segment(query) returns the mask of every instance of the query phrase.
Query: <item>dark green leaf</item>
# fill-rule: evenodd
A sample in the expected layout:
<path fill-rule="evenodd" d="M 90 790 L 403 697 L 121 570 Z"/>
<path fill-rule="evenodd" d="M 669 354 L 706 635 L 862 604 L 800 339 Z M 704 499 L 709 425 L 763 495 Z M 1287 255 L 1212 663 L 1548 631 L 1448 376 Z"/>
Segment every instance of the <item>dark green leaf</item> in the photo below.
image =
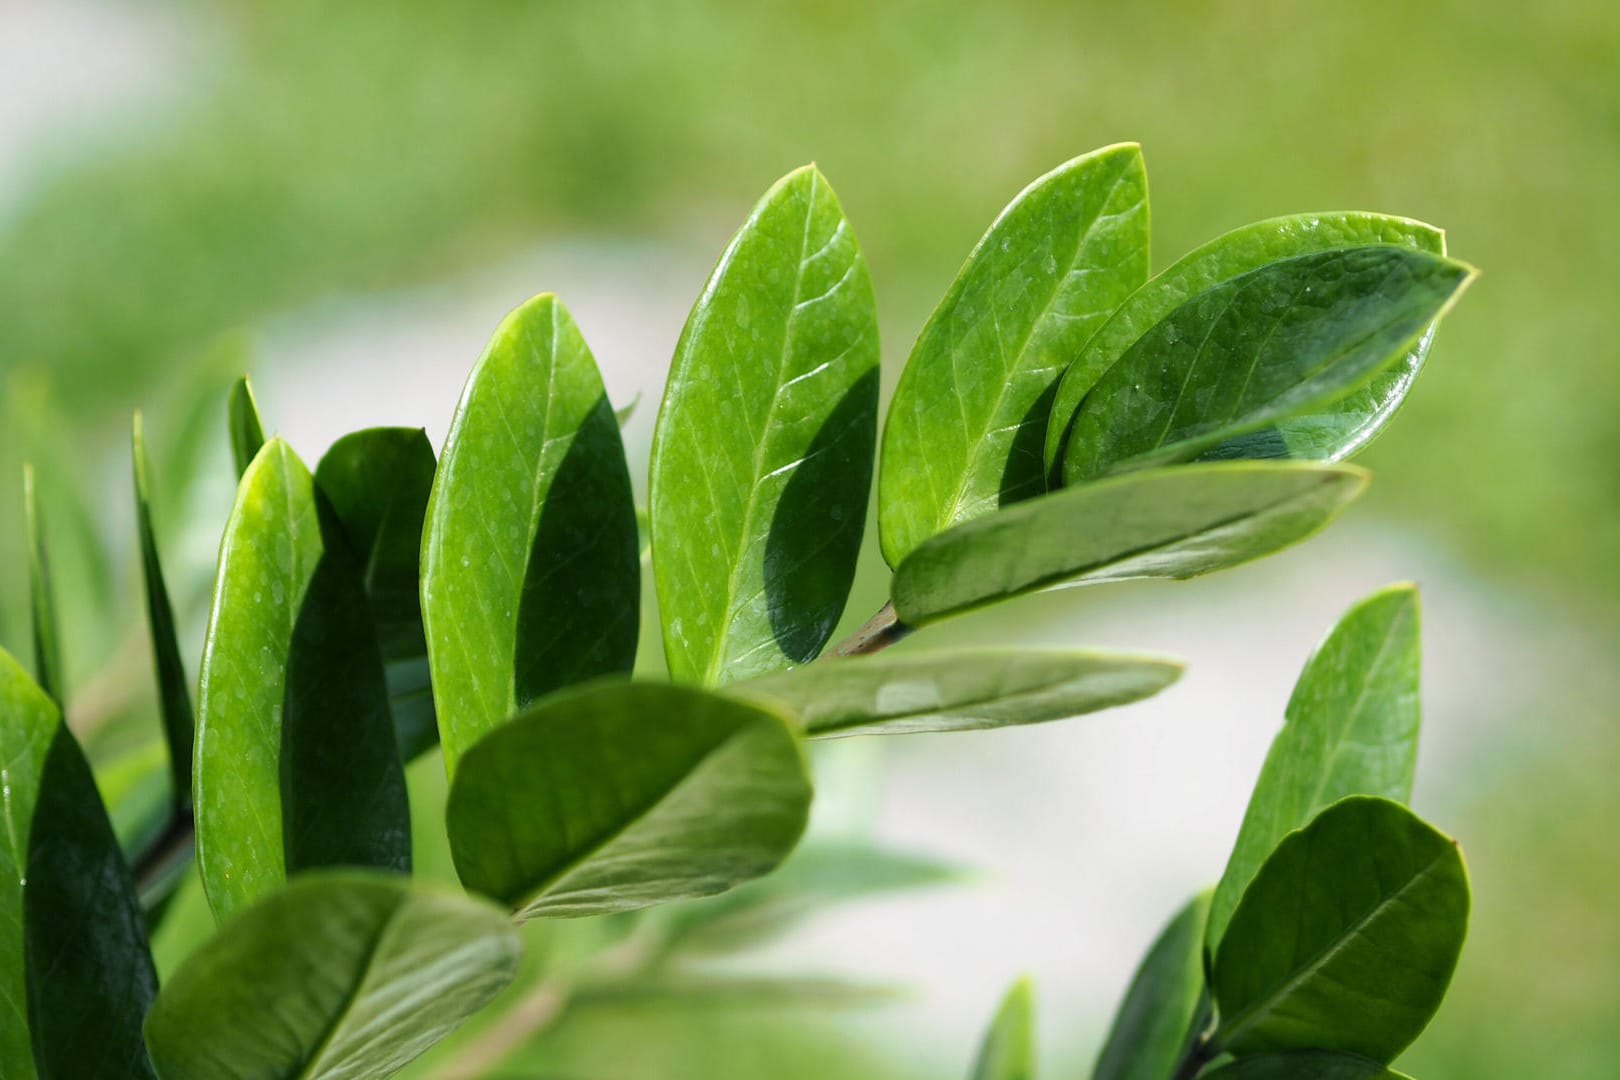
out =
<path fill-rule="evenodd" d="M 1411 1080 L 1379 1063 L 1358 1056 L 1324 1051 L 1300 1051 L 1292 1053 L 1246 1057 L 1205 1074 L 1201 1080 Z"/>
<path fill-rule="evenodd" d="M 1443 233 L 1423 223 L 1379 214 L 1340 212 L 1295 215 L 1262 221 L 1231 231 L 1190 253 L 1131 295 L 1091 340 L 1065 372 L 1056 392 L 1045 442 L 1044 461 L 1054 485 L 1061 479 L 1062 453 L 1081 403 L 1097 382 L 1144 334 L 1192 296 L 1279 259 L 1361 244 L 1394 244 L 1438 255 L 1445 252 Z M 1426 359 L 1430 338 L 1424 337 L 1403 360 L 1329 408 L 1285 421 L 1268 443 L 1254 436 L 1244 456 L 1286 456 L 1337 461 L 1371 439 L 1393 414 Z"/>
<path fill-rule="evenodd" d="M 439 726 L 448 769 L 483 736 L 544 694 L 592 677 L 631 670 L 636 651 L 640 597 L 638 545 L 634 503 L 620 433 L 592 355 L 570 313 L 549 293 L 522 304 L 502 322 L 469 378 L 443 451 L 429 506 L 422 558 L 422 600 Z"/>
<path fill-rule="evenodd" d="M 1033 988 L 1029 979 L 1025 978 L 1015 983 L 1006 994 L 982 1043 L 972 1075 L 973 1080 L 1032 1080 L 1036 1073 L 1035 1060 L 1033 1006 Z"/>
<path fill-rule="evenodd" d="M 1119 1008 L 1093 1074 L 1093 1080 L 1167 1080 L 1194 1037 L 1202 1005 L 1206 1003 L 1202 945 L 1211 895 L 1207 889 L 1183 907 L 1159 935 L 1142 961 Z"/>
<path fill-rule="evenodd" d="M 29 570 L 33 644 L 36 675 L 39 685 L 60 709 L 65 709 L 65 683 L 61 654 L 60 634 L 46 547 L 45 530 L 35 488 L 35 473 L 32 464 L 25 464 L 23 470 L 25 526 L 29 548 Z"/>
<path fill-rule="evenodd" d="M 230 441 L 238 477 L 243 476 L 265 442 L 266 436 L 249 379 L 244 375 L 233 384 L 228 398 L 228 425 Z"/>
<path fill-rule="evenodd" d="M 787 720 L 754 705 L 680 686 L 618 683 L 583 688 L 549 698 L 485 738 L 465 755 L 452 784 L 446 816 L 456 867 L 465 885 L 510 905 L 524 918 L 602 914 L 721 892 L 773 870 L 795 846 L 806 823 L 812 793 L 801 748 Z"/>
<path fill-rule="evenodd" d="M 1474 274 L 1464 264 L 1393 245 L 1342 248 L 1283 259 L 1234 278 L 1194 296 L 1145 333 L 1097 382 L 1078 410 L 1063 461 L 1063 482 L 1072 485 L 1111 471 L 1185 461 L 1222 444 L 1337 400 L 1410 352 L 1427 328 L 1449 308 Z"/>
<path fill-rule="evenodd" d="M 141 414 L 135 413 L 132 430 L 132 456 L 139 540 L 150 637 L 160 709 L 168 747 L 174 799 L 182 806 L 190 806 L 194 721 L 194 715 L 188 681 L 178 642 L 174 616 L 159 557 L 148 488 L 147 465 Z"/>
<path fill-rule="evenodd" d="M 402 760 L 412 759 L 437 740 L 420 596 L 420 558 L 424 520 L 435 472 L 435 456 L 424 430 L 410 428 L 370 428 L 339 438 L 323 457 L 315 472 L 316 485 L 330 502 L 363 569 L 364 582 L 387 674 L 396 735 Z"/>
<path fill-rule="evenodd" d="M 505 915 L 480 900 L 380 874 L 349 871 L 306 875 L 244 910 L 184 964 L 164 988 L 146 1024 L 146 1038 L 159 1073 L 166 1080 L 308 1080 L 390 1076 L 494 999 L 515 975 L 522 945 Z"/>
<path fill-rule="evenodd" d="M 1137 472 L 1053 493 L 956 527 L 922 544 L 897 570 L 891 590 L 898 617 L 911 627 L 1038 589 L 1140 578 L 1186 578 L 1232 566 L 1290 546 L 1319 530 L 1366 487 L 1367 475 L 1354 467 L 1291 463 L 1233 462 Z"/>
<path fill-rule="evenodd" d="M 864 526 L 876 433 L 879 349 L 874 296 L 866 264 L 826 178 L 812 166 L 794 171 L 772 187 L 728 246 L 690 315 L 676 350 L 653 441 L 650 498 L 653 561 L 669 670 L 675 678 L 713 685 L 781 669 L 813 659 L 825 644 L 846 604 Z"/>
<path fill-rule="evenodd" d="M 1150 697 L 1180 677 L 1182 664 L 1162 657 L 1086 650 L 1028 649 L 978 649 L 831 660 L 737 684 L 734 692 L 772 699 L 797 716 L 807 735 L 817 737 L 973 730 L 1064 719 Z"/>
<path fill-rule="evenodd" d="M 34 1076 L 121 1080 L 152 1075 L 141 1040 L 140 1024 L 158 986 L 133 885 L 83 754 L 52 703 L 9 654 L 0 649 L 0 862 L 0 1074 L 11 1080 L 31 1080 Z"/>
<path fill-rule="evenodd" d="M 1470 900 L 1466 871 L 1456 844 L 1397 803 L 1378 798 L 1353 796 L 1330 806 L 1304 828 L 1286 836 L 1254 877 L 1232 917 L 1215 958 L 1212 985 L 1221 1020 L 1213 1039 L 1218 1049 L 1240 1054 L 1302 1049 L 1339 1050 L 1388 1063 L 1415 1039 L 1439 1008 L 1465 938 Z"/>
<path fill-rule="evenodd" d="M 1349 795 L 1377 795 L 1403 803 L 1409 799 L 1416 766 L 1419 725 L 1420 641 L 1418 592 L 1414 586 L 1403 584 L 1382 589 L 1354 605 L 1340 620 L 1307 663 L 1288 704 L 1285 723 L 1273 743 L 1256 784 L 1231 857 L 1216 892 L 1209 922 L 1208 947 L 1212 955 L 1245 888 L 1278 842 L 1331 804 Z"/>
<path fill-rule="evenodd" d="M 1147 279 L 1149 226 L 1147 180 L 1139 146 L 1124 143 L 1076 158 L 1032 183 L 1002 212 L 972 252 L 915 345 L 892 400 L 883 437 L 879 509 L 882 549 L 894 567 L 921 542 L 948 527 L 1047 490 L 1041 452 L 1052 393 L 1063 370 L 1114 309 Z"/>
<path fill-rule="evenodd" d="M 285 442 L 269 441 L 243 476 L 225 533 L 202 666 L 194 782 L 197 856 L 211 905 L 218 919 L 277 887 L 290 872 L 322 866 L 349 865 L 409 868 L 409 822 L 404 781 L 389 712 L 386 683 L 359 565 L 312 476 Z"/>

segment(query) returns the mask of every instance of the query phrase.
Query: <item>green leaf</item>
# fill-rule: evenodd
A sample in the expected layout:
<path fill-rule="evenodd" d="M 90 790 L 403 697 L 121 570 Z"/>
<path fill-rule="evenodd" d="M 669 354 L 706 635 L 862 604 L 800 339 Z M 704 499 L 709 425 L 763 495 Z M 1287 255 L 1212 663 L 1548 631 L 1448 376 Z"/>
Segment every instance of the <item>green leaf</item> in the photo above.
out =
<path fill-rule="evenodd" d="M 256 402 L 248 377 L 244 375 L 232 385 L 228 400 L 228 428 L 233 457 L 239 479 L 247 472 L 248 468 L 267 440 Z"/>
<path fill-rule="evenodd" d="M 402 760 L 411 760 L 438 740 L 419 588 L 423 525 L 436 467 L 432 446 L 423 430 L 412 428 L 371 428 L 343 436 L 326 452 L 315 472 L 316 485 L 332 505 L 350 545 L 362 564 L 364 582 L 387 675 L 396 736 Z"/>
<path fill-rule="evenodd" d="M 1173 1075 L 1177 1063 L 1197 1033 L 1196 1028 L 1202 1006 L 1207 1006 L 1202 949 L 1205 924 L 1212 894 L 1206 889 L 1186 904 L 1169 922 L 1144 957 L 1116 1014 L 1093 1075 L 1093 1080 L 1166 1080 Z"/>
<path fill-rule="evenodd" d="M 1181 663 L 1155 656 L 1088 650 L 1028 649 L 976 649 L 831 660 L 737 684 L 732 691 L 775 701 L 798 717 L 807 735 L 817 737 L 975 730 L 1064 719 L 1150 697 L 1179 678 Z"/>
<path fill-rule="evenodd" d="M 1183 461 L 1242 436 L 1335 401 L 1411 351 L 1426 329 L 1452 305 L 1475 273 L 1459 262 L 1392 245 L 1341 248 L 1283 259 L 1234 278 L 1190 298 L 1141 336 L 1098 380 L 1077 412 L 1063 461 L 1063 482 L 1072 485 L 1109 471 Z"/>
<path fill-rule="evenodd" d="M 1285 724 L 1272 744 L 1251 797 L 1233 852 L 1216 892 L 1209 922 L 1208 949 L 1213 955 L 1234 909 L 1259 867 L 1280 840 L 1336 801 L 1351 795 L 1376 795 L 1399 802 L 1409 801 L 1416 766 L 1420 720 L 1420 638 L 1419 599 L 1415 585 L 1399 584 L 1380 590 L 1351 607 L 1309 659 L 1288 703 Z"/>
<path fill-rule="evenodd" d="M 1358 1056 L 1324 1051 L 1299 1051 L 1294 1053 L 1261 1055 L 1243 1058 L 1203 1075 L 1202 1080 L 1411 1080 L 1379 1063 Z"/>
<path fill-rule="evenodd" d="M 178 642 L 175 620 L 160 561 L 148 487 L 148 473 L 141 413 L 135 412 L 132 429 L 132 459 L 139 540 L 150 637 L 161 716 L 168 747 L 174 799 L 182 806 L 189 807 L 191 798 L 194 715 L 187 677 Z"/>
<path fill-rule="evenodd" d="M 876 433 L 879 349 L 875 302 L 867 266 L 832 189 L 812 165 L 792 172 L 770 189 L 726 249 L 687 321 L 674 356 L 652 446 L 650 508 L 653 563 L 669 670 L 675 678 L 715 685 L 808 662 L 823 648 L 847 602 L 866 516 Z"/>
<path fill-rule="evenodd" d="M 614 410 L 615 419 L 621 430 L 627 427 L 637 410 L 643 396 L 639 389 L 628 403 Z"/>
<path fill-rule="evenodd" d="M 880 532 L 885 559 L 894 567 L 920 543 L 944 529 L 1047 490 L 1041 450 L 1052 395 L 1062 371 L 1118 305 L 1147 279 L 1149 227 L 1147 180 L 1139 145 L 1123 143 L 1076 158 L 1035 181 L 1006 207 L 974 249 L 920 335 L 895 391 L 884 432 L 879 501 Z"/>
<path fill-rule="evenodd" d="M 1257 222 L 1228 233 L 1191 252 L 1131 295 L 1088 343 L 1065 372 L 1055 394 L 1044 449 L 1045 464 L 1053 485 L 1060 481 L 1063 450 L 1081 403 L 1097 382 L 1145 333 L 1194 295 L 1280 259 L 1359 244 L 1393 244 L 1438 255 L 1445 253 L 1444 235 L 1439 229 L 1407 219 L 1357 211 L 1294 215 Z M 1393 414 L 1422 365 L 1431 339 L 1424 337 L 1406 357 L 1367 386 L 1326 410 L 1282 423 L 1270 457 L 1297 444 L 1288 456 L 1337 460 L 1369 441 Z"/>
<path fill-rule="evenodd" d="M 202 665 L 194 781 L 197 857 L 212 908 L 219 919 L 279 886 L 292 872 L 321 866 L 358 865 L 408 869 L 409 823 L 403 774 L 389 713 L 386 683 L 359 565 L 334 514 L 298 456 L 279 438 L 267 443 L 243 477 L 224 537 Z"/>
<path fill-rule="evenodd" d="M 55 706 L 9 654 L 0 649 L 0 821 L 0 1032 L 0 1073 L 10 1080 L 31 1080 L 34 1076 L 119 1079 L 152 1075 L 141 1040 L 140 1023 L 158 987 L 135 890 L 83 754 Z"/>
<path fill-rule="evenodd" d="M 1016 982 L 1005 995 L 989 1030 L 984 1037 L 972 1075 L 973 1080 L 1032 1080 L 1036 1072 L 1033 1021 L 1033 986 L 1027 977 Z"/>
<path fill-rule="evenodd" d="M 801 747 L 786 719 L 754 705 L 680 686 L 618 683 L 582 688 L 551 697 L 485 738 L 465 755 L 452 783 L 446 816 L 456 868 L 465 885 L 513 907 L 521 917 L 596 915 L 721 892 L 772 871 L 796 845 L 806 823 L 812 792 Z"/>
<path fill-rule="evenodd" d="M 24 463 L 23 472 L 25 526 L 29 549 L 29 571 L 33 646 L 38 684 L 60 709 L 65 709 L 65 682 L 62 663 L 59 627 L 47 552 L 45 529 L 37 498 L 33 465 Z"/>
<path fill-rule="evenodd" d="M 1466 934 L 1470 898 L 1466 871 L 1456 844 L 1394 801 L 1354 795 L 1326 809 L 1307 826 L 1286 836 L 1254 877 L 1232 917 L 1215 958 L 1212 985 L 1221 1020 L 1212 1042 L 1221 1050 L 1241 1054 L 1301 1049 L 1338 1050 L 1389 1063 L 1417 1037 L 1438 1009 L 1450 981 Z"/>
<path fill-rule="evenodd" d="M 1233 462 L 1137 472 L 1056 492 L 952 529 L 924 543 L 898 567 L 892 586 L 892 599 L 900 620 L 912 627 L 1021 594 L 1046 588 L 1142 578 L 1186 578 L 1233 566 L 1287 547 L 1318 531 L 1364 489 L 1368 475 L 1353 467 L 1292 463 Z"/>
<path fill-rule="evenodd" d="M 441 737 L 449 770 L 475 742 L 533 701 L 557 689 L 600 675 L 629 671 L 634 665 L 639 619 L 640 571 L 634 501 L 619 429 L 588 346 L 567 309 L 549 293 L 522 304 L 501 323 L 469 378 L 446 441 L 428 509 L 422 559 L 422 605 Z"/>
<path fill-rule="evenodd" d="M 233 1080 L 303 1080 L 390 1076 L 494 999 L 515 975 L 522 945 L 505 915 L 480 900 L 380 874 L 349 871 L 310 874 L 271 894 L 240 914 L 184 963 L 164 988 L 146 1024 L 146 1039 L 161 1077 Z"/>

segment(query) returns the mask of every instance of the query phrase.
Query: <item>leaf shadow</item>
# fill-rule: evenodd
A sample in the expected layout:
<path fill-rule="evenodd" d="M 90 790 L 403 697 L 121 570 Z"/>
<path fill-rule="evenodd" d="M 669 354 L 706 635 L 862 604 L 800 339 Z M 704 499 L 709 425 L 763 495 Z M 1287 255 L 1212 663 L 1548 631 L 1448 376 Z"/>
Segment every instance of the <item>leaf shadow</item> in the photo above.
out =
<path fill-rule="evenodd" d="M 1046 493 L 1048 486 L 1044 457 L 1046 431 L 1058 387 L 1058 379 L 1053 379 L 1022 418 L 1011 442 L 999 485 L 999 506 L 1003 507 Z"/>

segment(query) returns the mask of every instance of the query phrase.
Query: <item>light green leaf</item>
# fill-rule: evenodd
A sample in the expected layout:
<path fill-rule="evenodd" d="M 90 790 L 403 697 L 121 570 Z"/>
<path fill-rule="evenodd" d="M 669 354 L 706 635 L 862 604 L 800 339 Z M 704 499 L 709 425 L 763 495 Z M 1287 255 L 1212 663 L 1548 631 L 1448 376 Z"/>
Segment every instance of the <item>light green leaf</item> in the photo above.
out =
<path fill-rule="evenodd" d="M 1205 1074 L 1202 1080 L 1411 1080 L 1379 1063 L 1358 1056 L 1322 1051 L 1299 1051 L 1293 1053 L 1261 1055 L 1243 1058 Z"/>
<path fill-rule="evenodd" d="M 1098 380 L 1076 414 L 1063 460 L 1063 482 L 1071 485 L 1110 471 L 1183 461 L 1291 417 L 1318 409 L 1366 383 L 1374 374 L 1408 354 L 1427 329 L 1454 303 L 1475 272 L 1461 263 L 1391 244 L 1340 248 L 1279 260 L 1196 294 L 1147 331 Z"/>
<path fill-rule="evenodd" d="M 770 872 L 791 852 L 805 828 L 812 792 L 801 747 L 786 719 L 755 705 L 681 686 L 618 683 L 582 688 L 551 697 L 488 736 L 465 755 L 452 784 L 446 816 L 456 868 L 465 885 L 511 906 L 522 917 L 595 915 L 718 893 Z"/>
<path fill-rule="evenodd" d="M 150 637 L 161 716 L 168 747 L 174 798 L 182 806 L 190 806 L 194 733 L 194 715 L 186 673 L 178 642 L 175 621 L 160 561 L 148 487 L 147 466 L 141 413 L 135 412 L 132 430 L 132 456 L 138 531 Z"/>
<path fill-rule="evenodd" d="M 350 871 L 310 874 L 269 895 L 240 914 L 182 965 L 164 988 L 146 1024 L 146 1039 L 163 1080 L 309 1080 L 390 1076 L 493 1000 L 516 974 L 522 944 L 504 914 L 480 900 L 380 874 Z"/>
<path fill-rule="evenodd" d="M 60 709 L 65 709 L 65 679 L 63 670 L 59 627 L 47 552 L 45 529 L 35 489 L 35 473 L 31 463 L 23 466 L 23 480 L 25 528 L 29 547 L 29 573 L 32 620 L 32 639 L 38 684 Z"/>
<path fill-rule="evenodd" d="M 1089 342 L 1065 372 L 1056 391 L 1044 447 L 1045 464 L 1054 485 L 1061 477 L 1062 453 L 1080 405 L 1097 381 L 1149 330 L 1192 296 L 1279 259 L 1360 244 L 1393 244 L 1438 255 L 1445 253 L 1444 235 L 1439 229 L 1409 219 L 1359 212 L 1334 212 L 1294 215 L 1257 222 L 1229 232 L 1188 254 L 1133 293 Z M 1245 456 L 1288 456 L 1336 461 L 1370 440 L 1394 413 L 1425 360 L 1431 338 L 1426 336 L 1401 360 L 1366 386 L 1321 412 L 1309 413 L 1283 423 L 1265 455 L 1258 437 Z"/>
<path fill-rule="evenodd" d="M 715 685 L 808 662 L 823 648 L 846 604 L 865 521 L 876 432 L 879 350 L 875 303 L 868 269 L 835 195 L 813 165 L 792 172 L 771 188 L 730 243 L 690 315 L 675 353 L 652 447 L 650 508 L 653 561 L 669 671 L 678 679 Z"/>
<path fill-rule="evenodd" d="M 1399 802 L 1409 801 L 1416 766 L 1420 720 L 1420 627 L 1418 594 L 1414 585 L 1400 584 L 1376 592 L 1348 610 L 1308 661 L 1290 699 L 1283 728 L 1275 738 L 1257 781 L 1230 860 L 1215 893 L 1206 947 L 1213 954 L 1246 886 L 1278 842 L 1290 831 L 1302 827 L 1324 808 L 1349 795 L 1376 795 Z"/>
<path fill-rule="evenodd" d="M 614 410 L 614 414 L 618 425 L 622 429 L 627 427 L 639 407 L 642 397 L 639 389 L 628 403 Z"/>
<path fill-rule="evenodd" d="M 1179 678 L 1183 665 L 1167 658 L 1092 650 L 1024 649 L 976 649 L 830 660 L 734 685 L 733 692 L 770 699 L 797 716 L 807 736 L 818 737 L 974 730 L 1064 719 L 1150 697 Z"/>
<path fill-rule="evenodd" d="M 267 439 L 256 401 L 248 377 L 244 375 L 232 385 L 228 400 L 228 430 L 236 469 L 239 478 L 243 476 Z"/>
<path fill-rule="evenodd" d="M 267 443 L 244 474 L 224 537 L 202 665 L 194 782 L 197 858 L 217 919 L 276 888 L 290 872 L 322 866 L 358 865 L 405 869 L 409 866 L 409 822 L 404 781 L 388 707 L 387 690 L 361 570 L 330 507 L 297 455 L 279 438 Z"/>
<path fill-rule="evenodd" d="M 1302 1049 L 1337 1050 L 1389 1063 L 1417 1037 L 1438 1009 L 1450 981 L 1466 934 L 1470 898 L 1466 872 L 1456 844 L 1399 804 L 1379 798 L 1352 795 L 1323 811 L 1307 827 L 1287 835 L 1254 877 L 1232 917 L 1215 958 L 1212 985 L 1221 1021 L 1212 1041 L 1219 1050 L 1242 1054 Z"/>
<path fill-rule="evenodd" d="M 1147 180 L 1139 146 L 1124 143 L 1078 157 L 1033 182 L 1005 208 L 972 252 L 917 340 L 891 403 L 883 437 L 879 508 L 882 550 L 894 567 L 921 542 L 948 527 L 1047 490 L 1041 451 L 1052 394 L 1064 369 L 1115 308 L 1147 279 L 1149 227 Z"/>
<path fill-rule="evenodd" d="M 334 509 L 350 545 L 362 564 L 364 582 L 387 674 L 392 713 L 401 759 L 410 761 L 437 740 L 419 586 L 423 525 L 436 465 L 432 447 L 423 429 L 386 427 L 368 429 L 346 435 L 333 444 L 316 468 L 315 483 Z"/>
<path fill-rule="evenodd" d="M 1211 893 L 1207 889 L 1181 908 L 1156 939 L 1139 966 L 1116 1015 L 1094 1071 L 1093 1080 L 1167 1080 L 1196 1035 L 1201 1012 L 1207 1008 L 1202 946 Z"/>
<path fill-rule="evenodd" d="M 569 312 L 552 294 L 542 294 L 519 306 L 501 323 L 467 382 L 433 483 L 422 556 L 422 601 L 440 733 L 448 770 L 477 741 L 525 706 L 552 691 L 599 675 L 630 671 L 635 659 L 640 597 L 638 545 L 634 503 L 619 429 L 591 352 Z"/>
<path fill-rule="evenodd" d="M 1005 995 L 989 1030 L 984 1037 L 972 1075 L 972 1080 L 1032 1080 L 1036 1073 L 1035 1059 L 1033 1007 L 1033 986 L 1027 977 L 1014 984 Z"/>
<path fill-rule="evenodd" d="M 55 706 L 9 654 L 0 649 L 0 907 L 0 1074 L 11 1080 L 32 1080 L 35 1076 L 119 1080 L 152 1075 L 141 1040 L 140 1023 L 158 987 L 135 890 L 83 754 Z"/>
<path fill-rule="evenodd" d="M 1233 462 L 1137 472 L 1053 493 L 956 527 L 924 543 L 898 567 L 892 586 L 893 603 L 901 621 L 913 627 L 1037 589 L 1140 578 L 1186 578 L 1233 566 L 1287 547 L 1318 531 L 1364 489 L 1368 475 L 1353 467 L 1293 463 Z"/>

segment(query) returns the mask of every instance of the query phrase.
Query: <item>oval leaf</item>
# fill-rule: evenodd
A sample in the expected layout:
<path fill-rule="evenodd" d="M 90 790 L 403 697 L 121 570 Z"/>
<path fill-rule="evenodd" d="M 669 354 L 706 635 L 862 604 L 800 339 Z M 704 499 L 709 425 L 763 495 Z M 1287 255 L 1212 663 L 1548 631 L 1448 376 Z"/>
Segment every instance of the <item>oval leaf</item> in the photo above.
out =
<path fill-rule="evenodd" d="M 1186 578 L 1236 565 L 1284 548 L 1316 532 L 1365 489 L 1367 474 L 1351 466 L 1245 462 L 1185 466 L 1128 474 L 1041 497 L 954 528 L 925 543 L 899 566 L 891 588 L 899 619 L 912 627 L 1038 589 L 1140 578 Z"/>
<path fill-rule="evenodd" d="M 452 784 L 446 816 L 456 868 L 465 885 L 511 906 L 523 917 L 596 915 L 720 892 L 769 872 L 794 848 L 806 824 L 812 794 L 801 747 L 784 718 L 748 703 L 673 685 L 609 684 L 556 695 L 494 732 L 466 754 Z"/>
<path fill-rule="evenodd" d="M 1206 889 L 1182 908 L 1159 935 L 1142 961 L 1117 1012 L 1093 1075 L 1093 1080 L 1162 1080 L 1173 1075 L 1176 1065 L 1195 1037 L 1209 1005 L 1205 985 L 1202 944 L 1211 895 Z"/>
<path fill-rule="evenodd" d="M 1301 1051 L 1292 1053 L 1246 1057 L 1203 1075 L 1203 1080 L 1411 1080 L 1379 1063 L 1358 1056 L 1324 1051 Z"/>
<path fill-rule="evenodd" d="M 826 643 L 847 601 L 865 520 L 875 443 L 879 353 L 875 301 L 867 267 L 833 191 L 814 166 L 784 176 L 762 199 L 725 251 L 688 319 L 674 357 L 652 447 L 650 510 L 653 559 L 669 671 L 675 678 L 715 685 L 812 660 Z"/>
<path fill-rule="evenodd" d="M 468 380 L 446 441 L 428 509 L 422 559 L 422 601 L 440 732 L 448 769 L 478 740 L 535 699 L 578 681 L 632 669 L 637 645 L 640 567 L 634 502 L 619 428 L 592 355 L 568 310 L 550 293 L 522 304 L 502 322 Z"/>
<path fill-rule="evenodd" d="M 228 400 L 228 431 L 238 478 L 244 475 L 266 440 L 266 435 L 249 379 L 244 375 L 232 385 Z"/>
<path fill-rule="evenodd" d="M 1063 451 L 1079 407 L 1096 382 L 1149 330 L 1192 296 L 1279 259 L 1360 244 L 1393 244 L 1434 254 L 1445 254 L 1444 235 L 1439 229 L 1408 219 L 1357 211 L 1294 215 L 1257 222 L 1228 233 L 1191 252 L 1131 295 L 1088 343 L 1065 372 L 1056 391 L 1045 441 L 1044 460 L 1053 484 L 1060 482 Z M 1398 406 L 1426 357 L 1430 339 L 1426 336 L 1401 360 L 1362 391 L 1348 396 L 1329 410 L 1284 423 L 1277 445 L 1301 444 L 1295 457 L 1336 461 L 1371 438 Z"/>
<path fill-rule="evenodd" d="M 1033 1016 L 1033 988 L 1029 978 L 1024 978 L 1015 983 L 1005 995 L 990 1028 L 983 1039 L 972 1075 L 973 1080 L 1032 1080 L 1035 1075 L 1034 1021 Z"/>
<path fill-rule="evenodd" d="M 263 448 L 242 479 L 224 538 L 202 665 L 194 786 L 198 862 L 217 919 L 279 886 L 293 871 L 329 865 L 360 865 L 405 869 L 409 866 L 409 819 L 403 775 L 389 712 L 386 682 L 359 567 L 325 498 L 318 498 L 312 476 L 283 440 L 274 439 Z"/>
<path fill-rule="evenodd" d="M 1332 805 L 1304 828 L 1288 835 L 1261 867 L 1233 915 L 1215 958 L 1212 985 L 1221 1020 L 1212 1042 L 1221 1050 L 1239 1054 L 1304 1049 L 1340 1050 L 1387 1063 L 1407 1047 L 1425 1027 L 1442 1002 L 1466 934 L 1470 892 L 1462 858 L 1454 842 L 1395 802 L 1355 795 Z"/>
<path fill-rule="evenodd" d="M 820 737 L 975 730 L 1065 719 L 1150 697 L 1180 677 L 1182 664 L 1166 658 L 1099 651 L 1023 649 L 975 649 L 828 661 L 736 684 L 732 691 L 771 699 L 797 716 L 807 736 Z"/>
<path fill-rule="evenodd" d="M 1351 795 L 1376 795 L 1399 802 L 1409 801 L 1416 766 L 1420 711 L 1420 626 L 1417 588 L 1402 584 L 1380 590 L 1350 608 L 1309 659 L 1288 703 L 1285 724 L 1273 742 L 1252 795 L 1231 857 L 1216 891 L 1209 923 L 1208 947 L 1212 955 L 1243 892 L 1276 843 L 1334 802 Z"/>
<path fill-rule="evenodd" d="M 423 525 L 436 467 L 433 448 L 422 428 L 384 428 L 365 429 L 342 437 L 324 455 L 315 472 L 316 485 L 328 499 L 363 570 L 363 578 L 387 674 L 394 725 L 402 759 L 408 761 L 438 741 L 419 589 Z"/>
<path fill-rule="evenodd" d="M 1035 181 L 1007 206 L 969 255 L 955 281 L 921 333 L 898 383 L 884 430 L 879 503 L 880 532 L 884 557 L 894 567 L 921 542 L 948 527 L 1047 490 L 1041 451 L 1051 396 L 1065 367 L 1113 310 L 1147 279 L 1149 227 L 1147 180 L 1139 146 L 1125 143 L 1076 158 Z"/>
<path fill-rule="evenodd" d="M 1195 295 L 1143 335 L 1098 381 L 1079 409 L 1064 457 L 1063 483 L 1075 484 L 1109 471 L 1184 461 L 1231 440 L 1342 396 L 1403 355 L 1457 298 L 1474 273 L 1461 263 L 1390 245 L 1343 248 L 1280 260 Z"/>
<path fill-rule="evenodd" d="M 158 986 L 134 887 L 83 754 L 55 706 L 9 654 L 0 649 L 0 888 L 0 1074 L 18 1080 L 45 1077 L 122 1078 L 152 1076 L 140 1035 L 141 1022 Z"/>
<path fill-rule="evenodd" d="M 310 874 L 271 894 L 240 914 L 187 960 L 165 986 L 146 1024 L 146 1039 L 161 1077 L 233 1080 L 314 1080 L 325 1077 L 390 1076 L 495 998 L 516 975 L 522 943 L 504 914 L 482 901 L 379 874 L 352 872 Z"/>
<path fill-rule="evenodd" d="M 29 554 L 29 574 L 32 621 L 32 639 L 38 684 L 60 709 L 65 709 L 65 687 L 57 612 L 46 547 L 45 530 L 35 488 L 35 473 L 31 463 L 23 466 L 24 515 Z"/>

